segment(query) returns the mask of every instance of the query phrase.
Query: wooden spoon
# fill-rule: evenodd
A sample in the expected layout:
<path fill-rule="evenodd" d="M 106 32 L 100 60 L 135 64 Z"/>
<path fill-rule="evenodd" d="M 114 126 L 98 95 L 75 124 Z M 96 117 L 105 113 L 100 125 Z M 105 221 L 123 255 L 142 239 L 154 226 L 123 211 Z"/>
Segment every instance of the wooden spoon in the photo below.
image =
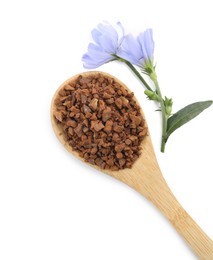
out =
<path fill-rule="evenodd" d="M 180 204 L 175 197 L 168 186 L 161 172 L 155 155 L 150 135 L 147 135 L 142 144 L 143 149 L 142 155 L 136 160 L 131 169 L 126 169 L 117 171 L 105 170 L 93 165 L 93 167 L 125 183 L 140 193 L 153 203 L 168 219 L 181 236 L 187 241 L 196 255 L 200 257 L 200 259 L 213 259 L 213 242 L 196 223 L 189 215 Z M 79 75 L 90 76 L 97 75 L 97 73 L 101 74 L 107 77 L 111 77 L 129 91 L 129 90 L 121 81 L 110 75 L 102 72 L 85 72 L 68 79 L 60 86 L 53 97 L 51 108 L 51 119 L 53 128 L 56 135 L 60 141 L 68 151 L 82 161 L 77 152 L 73 151 L 64 138 L 63 130 L 57 122 L 54 116 L 54 112 L 56 108 L 54 100 L 58 97 L 58 92 L 67 84 L 77 79 Z M 141 111 L 144 118 L 145 118 L 142 109 Z"/>

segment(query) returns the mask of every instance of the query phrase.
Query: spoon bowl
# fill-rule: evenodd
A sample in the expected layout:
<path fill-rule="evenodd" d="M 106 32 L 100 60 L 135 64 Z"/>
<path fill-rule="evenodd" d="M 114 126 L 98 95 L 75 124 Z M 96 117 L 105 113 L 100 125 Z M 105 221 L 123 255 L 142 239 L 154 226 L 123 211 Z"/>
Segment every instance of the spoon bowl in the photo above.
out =
<path fill-rule="evenodd" d="M 183 208 L 174 196 L 163 177 L 155 155 L 150 135 L 148 133 L 142 142 L 142 152 L 138 159 L 133 164 L 131 168 L 127 168 L 115 171 L 111 170 L 103 169 L 95 165 L 89 165 L 123 182 L 137 191 L 149 200 L 160 210 L 189 245 L 196 255 L 200 257 L 200 259 L 213 259 L 213 242 L 195 222 Z M 53 97 L 51 107 L 51 120 L 54 131 L 57 137 L 67 150 L 73 155 L 82 161 L 83 160 L 76 151 L 74 151 L 67 141 L 62 126 L 57 121 L 54 115 L 56 108 L 55 102 L 61 90 L 68 84 L 74 82 L 80 75 L 85 77 L 101 75 L 112 78 L 124 88 L 130 92 L 126 85 L 116 78 L 106 73 L 93 71 L 89 72 L 85 72 L 77 75 L 65 81 L 58 89 Z M 140 109 L 143 118 L 145 119 L 142 109 Z M 135 100 L 139 106 L 139 102 L 135 99 Z"/>

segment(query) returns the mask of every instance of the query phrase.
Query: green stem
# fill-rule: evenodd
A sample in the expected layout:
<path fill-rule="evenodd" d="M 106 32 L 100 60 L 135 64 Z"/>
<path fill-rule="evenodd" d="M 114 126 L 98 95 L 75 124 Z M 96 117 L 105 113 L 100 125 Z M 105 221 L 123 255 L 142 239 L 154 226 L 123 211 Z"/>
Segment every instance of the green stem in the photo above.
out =
<path fill-rule="evenodd" d="M 151 88 L 141 75 L 135 67 L 128 61 L 116 55 L 113 55 L 116 59 L 117 60 L 125 63 L 134 73 L 139 79 L 148 90 L 153 91 Z"/>
<path fill-rule="evenodd" d="M 165 106 L 160 89 L 157 79 L 157 78 L 156 76 L 153 80 L 154 83 L 156 87 L 156 91 L 159 97 L 160 97 L 160 101 L 159 102 L 161 107 L 162 119 L 162 133 L 161 148 L 161 152 L 164 152 L 165 151 L 165 147 L 167 135 L 167 122 L 168 118 L 167 118 Z"/>
<path fill-rule="evenodd" d="M 161 152 L 164 152 L 165 150 L 165 146 L 167 139 L 167 121 L 168 119 L 166 114 L 166 110 L 164 102 L 160 89 L 157 79 L 156 73 L 155 72 L 153 67 L 153 72 L 154 73 L 150 74 L 150 77 L 154 83 L 156 88 L 156 92 L 159 97 L 159 101 L 158 102 L 160 103 L 162 116 L 162 133 L 161 148 Z M 153 92 L 152 88 L 150 87 L 138 71 L 130 62 L 116 55 L 112 55 L 114 56 L 116 60 L 123 62 L 130 68 L 143 84 L 147 89 Z"/>

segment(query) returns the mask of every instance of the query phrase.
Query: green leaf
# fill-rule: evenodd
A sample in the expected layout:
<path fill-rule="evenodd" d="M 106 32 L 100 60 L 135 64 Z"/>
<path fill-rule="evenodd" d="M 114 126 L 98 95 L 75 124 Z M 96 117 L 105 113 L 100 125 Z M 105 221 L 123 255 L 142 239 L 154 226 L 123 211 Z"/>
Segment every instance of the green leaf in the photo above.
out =
<path fill-rule="evenodd" d="M 177 129 L 191 120 L 201 113 L 203 111 L 213 104 L 213 101 L 209 100 L 210 101 L 197 102 L 189 105 L 180 110 L 174 114 L 168 119 L 167 128 L 167 134 L 166 141 L 170 135 Z"/>

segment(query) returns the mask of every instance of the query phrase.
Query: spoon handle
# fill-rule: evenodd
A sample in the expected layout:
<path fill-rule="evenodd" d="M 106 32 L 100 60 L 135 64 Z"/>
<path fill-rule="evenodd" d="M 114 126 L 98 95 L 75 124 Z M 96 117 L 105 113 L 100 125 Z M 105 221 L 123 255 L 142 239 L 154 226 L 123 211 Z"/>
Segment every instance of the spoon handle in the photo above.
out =
<path fill-rule="evenodd" d="M 137 182 L 129 183 L 133 188 L 139 192 L 153 203 L 168 219 L 174 227 L 190 246 L 191 248 L 200 259 L 213 260 L 213 241 L 208 236 L 198 225 L 190 216 L 184 209 L 177 200 L 171 191 L 163 177 L 158 167 L 154 167 L 153 170 L 144 170 L 144 174 L 146 177 L 146 182 L 145 182 L 139 178 L 143 175 L 141 171 L 136 174 Z"/>
<path fill-rule="evenodd" d="M 188 243 L 200 259 L 212 260 L 213 258 L 213 242 L 208 236 L 198 225 L 182 207 L 177 211 L 177 212 L 176 216 L 171 221 L 173 225 L 179 233 Z"/>
<path fill-rule="evenodd" d="M 149 198 L 169 220 L 178 232 L 188 243 L 191 247 L 195 254 L 201 258 L 199 259 L 212 260 L 213 258 L 213 242 L 208 236 L 191 217 L 184 209 L 177 200 L 162 177 L 161 184 L 162 185 L 158 185 L 158 189 L 155 185 L 155 190 L 153 194 Z"/>

